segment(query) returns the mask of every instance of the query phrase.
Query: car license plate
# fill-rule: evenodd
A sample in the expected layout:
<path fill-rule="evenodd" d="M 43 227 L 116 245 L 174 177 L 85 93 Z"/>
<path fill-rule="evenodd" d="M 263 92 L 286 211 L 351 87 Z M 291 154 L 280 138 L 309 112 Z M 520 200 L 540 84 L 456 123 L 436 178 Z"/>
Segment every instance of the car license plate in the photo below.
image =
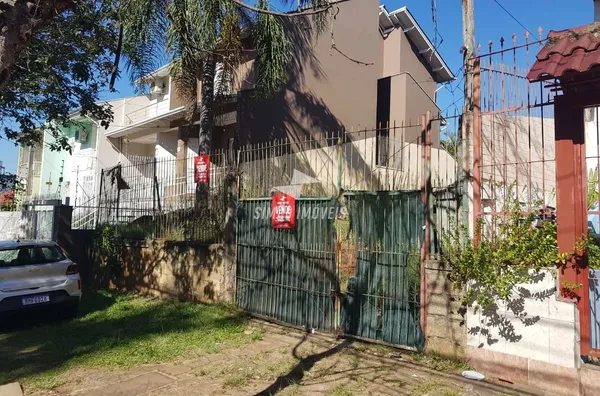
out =
<path fill-rule="evenodd" d="M 34 296 L 30 297 L 22 298 L 22 305 L 30 305 L 48 302 L 50 301 L 49 295 L 40 295 L 38 296 Z"/>

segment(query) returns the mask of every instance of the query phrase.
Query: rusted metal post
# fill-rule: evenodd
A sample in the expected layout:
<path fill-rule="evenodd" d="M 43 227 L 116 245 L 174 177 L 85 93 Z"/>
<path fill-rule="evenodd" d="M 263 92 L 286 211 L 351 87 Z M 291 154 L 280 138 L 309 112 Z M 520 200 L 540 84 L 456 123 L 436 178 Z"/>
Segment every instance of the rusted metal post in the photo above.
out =
<path fill-rule="evenodd" d="M 481 71 L 480 58 L 475 58 L 474 63 L 474 78 L 473 85 L 474 89 L 473 96 L 473 169 L 473 232 L 474 242 L 477 244 L 481 236 L 481 231 L 477 225 L 478 219 L 482 212 L 482 203 L 481 199 L 482 185 L 482 173 L 481 169 L 482 153 L 482 130 L 481 107 Z"/>

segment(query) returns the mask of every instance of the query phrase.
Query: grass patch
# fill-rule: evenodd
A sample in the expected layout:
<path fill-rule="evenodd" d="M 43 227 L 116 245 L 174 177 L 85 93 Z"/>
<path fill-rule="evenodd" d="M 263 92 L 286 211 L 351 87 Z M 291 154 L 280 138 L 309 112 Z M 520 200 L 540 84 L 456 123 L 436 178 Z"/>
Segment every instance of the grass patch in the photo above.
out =
<path fill-rule="evenodd" d="M 261 352 L 226 367 L 222 370 L 220 375 L 228 377 L 223 382 L 223 387 L 243 387 L 255 380 L 272 381 L 289 373 L 295 367 L 298 362 L 295 358 L 286 356 L 281 358 L 276 354 L 271 351 L 269 352 Z"/>
<path fill-rule="evenodd" d="M 290 383 L 290 385 L 276 393 L 277 396 L 298 396 L 301 394 L 300 391 L 300 384 L 299 384 L 295 382 L 294 383 Z"/>
<path fill-rule="evenodd" d="M 409 395 L 412 396 L 423 396 L 423 395 L 428 393 L 429 392 L 440 390 L 442 388 L 442 384 L 438 382 L 433 381 L 429 381 L 424 383 L 411 387 Z"/>
<path fill-rule="evenodd" d="M 250 382 L 252 378 L 249 372 L 243 372 L 241 373 L 237 373 L 232 375 L 226 379 L 222 384 L 226 387 L 232 387 L 237 388 L 242 387 L 248 384 L 249 380 Z"/>
<path fill-rule="evenodd" d="M 430 392 L 435 392 L 436 395 L 443 396 L 460 396 L 460 391 L 456 389 L 448 387 L 442 383 L 435 381 L 427 381 L 427 382 L 411 387 L 409 394 L 409 396 L 422 396 L 427 394 Z"/>
<path fill-rule="evenodd" d="M 240 311 L 230 307 L 217 305 L 209 306 L 200 304 L 165 301 L 115 292 L 86 290 L 82 300 L 81 317 L 70 322 L 51 322 L 0 330 L 0 383 L 19 381 L 30 391 L 38 389 L 51 389 L 64 383 L 62 375 L 71 368 L 86 368 L 125 369 L 140 365 L 171 361 L 204 353 L 218 352 L 225 348 L 236 347 L 253 341 L 256 337 L 255 333 L 245 334 L 246 318 Z"/>
<path fill-rule="evenodd" d="M 353 396 L 354 393 L 353 393 L 351 389 L 344 385 L 339 385 L 326 391 L 325 395 L 328 396 Z"/>
<path fill-rule="evenodd" d="M 460 391 L 459 391 L 455 389 L 446 389 L 441 392 L 440 396 L 459 396 L 461 395 Z"/>
<path fill-rule="evenodd" d="M 467 362 L 462 360 L 446 358 L 437 354 L 433 353 L 422 353 L 418 354 L 410 355 L 410 358 L 414 361 L 422 365 L 437 371 L 440 371 L 450 373 L 458 373 L 470 369 L 470 368 Z"/>

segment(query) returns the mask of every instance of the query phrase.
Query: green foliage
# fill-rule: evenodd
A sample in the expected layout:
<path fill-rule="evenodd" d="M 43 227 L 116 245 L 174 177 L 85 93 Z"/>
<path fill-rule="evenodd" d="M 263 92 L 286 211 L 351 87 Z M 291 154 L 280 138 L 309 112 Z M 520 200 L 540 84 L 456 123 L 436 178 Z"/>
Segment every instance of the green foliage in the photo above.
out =
<path fill-rule="evenodd" d="M 262 96 L 268 96 L 274 93 L 286 82 L 287 76 L 287 66 L 291 59 L 292 49 L 291 41 L 287 36 L 286 32 L 278 17 L 270 15 L 259 14 L 253 27 L 253 32 L 255 39 L 255 44 L 258 49 L 257 58 L 257 85 Z M 268 2 L 265 0 L 259 0 L 257 6 L 262 9 L 268 9 Z"/>
<path fill-rule="evenodd" d="M 519 204 L 516 202 L 509 205 L 508 215 L 496 216 L 497 232 L 491 231 L 496 235 L 489 237 L 484 234 L 478 244 L 467 237 L 466 230 L 459 228 L 444 235 L 442 242 L 444 254 L 443 259 L 451 268 L 450 277 L 457 289 L 466 290 L 463 302 L 469 305 L 474 305 L 475 309 L 487 307 L 496 300 L 508 301 L 515 291 L 518 284 L 532 284 L 541 271 L 557 265 L 566 265 L 572 254 L 559 252 L 557 245 L 557 230 L 555 221 L 545 221 L 538 227 L 531 227 L 536 215 L 522 216 Z M 481 232 L 483 224 L 479 222 L 476 233 Z"/>
<path fill-rule="evenodd" d="M 420 248 L 417 246 L 413 246 L 409 248 L 407 259 L 407 265 L 406 274 L 408 282 L 408 290 L 410 298 L 420 302 L 421 280 L 421 261 Z"/>
<path fill-rule="evenodd" d="M 454 158 L 457 158 L 459 145 L 460 144 L 460 140 L 457 134 L 446 133 L 440 142 L 440 146 L 446 151 Z"/>
<path fill-rule="evenodd" d="M 50 389 L 61 383 L 73 378 L 72 370 L 107 369 L 123 370 L 142 365 L 194 358 L 202 354 L 219 352 L 223 349 L 237 347 L 256 341 L 257 331 L 248 334 L 246 318 L 239 310 L 225 305 L 206 305 L 195 303 L 181 303 L 171 300 L 166 301 L 111 291 L 98 291 L 87 289 L 83 292 L 80 308 L 81 318 L 68 322 L 53 322 L 40 325 L 40 315 L 35 315 L 35 325 L 21 326 L 9 326 L 0 333 L 0 348 L 2 355 L 0 362 L 0 383 L 22 382 L 27 394 L 35 394 L 44 389 Z M 9 325 L 8 320 L 2 323 Z"/>
<path fill-rule="evenodd" d="M 120 261 L 120 252 L 122 244 L 122 239 L 117 235 L 115 227 L 104 225 L 98 228 L 95 235 L 93 249 L 98 256 L 103 261 L 99 269 L 101 282 L 110 279 L 114 276 L 119 276 L 123 274 L 123 267 Z"/>
<path fill-rule="evenodd" d="M 257 12 L 241 6 L 230 0 L 205 0 L 194 2 L 175 0 L 166 2 L 153 0 L 126 0 L 120 3 L 119 17 L 124 27 L 124 50 L 127 54 L 133 81 L 141 78 L 171 59 L 171 72 L 178 92 L 195 113 L 198 96 L 198 80 L 202 80 L 204 62 L 216 62 L 214 98 L 218 103 L 220 98 L 229 94 L 228 89 L 239 71 L 239 66 L 252 58 L 256 81 L 256 90 L 263 96 L 269 96 L 277 92 L 287 80 L 287 71 L 292 51 L 291 39 L 281 17 L 267 13 L 274 9 L 268 0 L 260 0 L 255 4 L 256 8 L 265 12 Z M 330 4 L 325 0 L 301 0 L 300 6 L 326 10 Z M 317 32 L 323 32 L 329 13 L 323 12 L 312 16 Z M 302 15 L 296 19 L 305 19 Z"/>
<path fill-rule="evenodd" d="M 24 187 L 22 183 L 16 175 L 8 174 L 0 174 L 0 211 L 10 211 L 17 210 L 19 206 L 19 198 L 24 190 Z"/>
<path fill-rule="evenodd" d="M 589 267 L 593 269 L 600 269 L 600 241 L 594 234 L 592 230 L 589 230 L 588 233 L 587 238 L 584 243 L 580 247 L 581 249 L 585 249 L 588 261 Z"/>
<path fill-rule="evenodd" d="M 60 126 L 69 126 L 78 124 L 69 117 L 77 109 L 82 116 L 92 117 L 106 127 L 112 120 L 112 111 L 107 105 L 96 103 L 99 97 L 99 93 L 106 89 L 112 67 L 112 56 L 117 42 L 118 28 L 114 23 L 115 3 L 84 0 L 77 3 L 77 7 L 56 15 L 53 20 L 35 33 L 29 45 L 19 58 L 11 74 L 8 84 L 4 90 L 0 90 L 0 126 L 6 136 L 18 143 L 37 143 L 45 133 L 55 136 L 56 141 L 50 144 L 52 150 L 70 149 L 68 138 L 61 133 Z"/>
<path fill-rule="evenodd" d="M 587 209 L 589 210 L 594 208 L 599 202 L 598 179 L 598 170 L 597 166 L 594 170 L 590 170 L 587 178 L 588 182 L 587 191 Z"/>

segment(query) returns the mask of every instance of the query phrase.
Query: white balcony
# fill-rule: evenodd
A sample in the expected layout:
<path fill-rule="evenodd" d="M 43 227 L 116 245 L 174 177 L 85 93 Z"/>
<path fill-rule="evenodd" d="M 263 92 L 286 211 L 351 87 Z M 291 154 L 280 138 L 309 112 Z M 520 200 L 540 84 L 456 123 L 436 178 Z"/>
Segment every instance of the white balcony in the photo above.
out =
<path fill-rule="evenodd" d="M 159 102 L 148 105 L 131 112 L 125 113 L 125 124 L 128 126 L 133 125 L 158 116 L 168 113 L 170 109 L 170 105 L 169 100 L 164 100 Z"/>

